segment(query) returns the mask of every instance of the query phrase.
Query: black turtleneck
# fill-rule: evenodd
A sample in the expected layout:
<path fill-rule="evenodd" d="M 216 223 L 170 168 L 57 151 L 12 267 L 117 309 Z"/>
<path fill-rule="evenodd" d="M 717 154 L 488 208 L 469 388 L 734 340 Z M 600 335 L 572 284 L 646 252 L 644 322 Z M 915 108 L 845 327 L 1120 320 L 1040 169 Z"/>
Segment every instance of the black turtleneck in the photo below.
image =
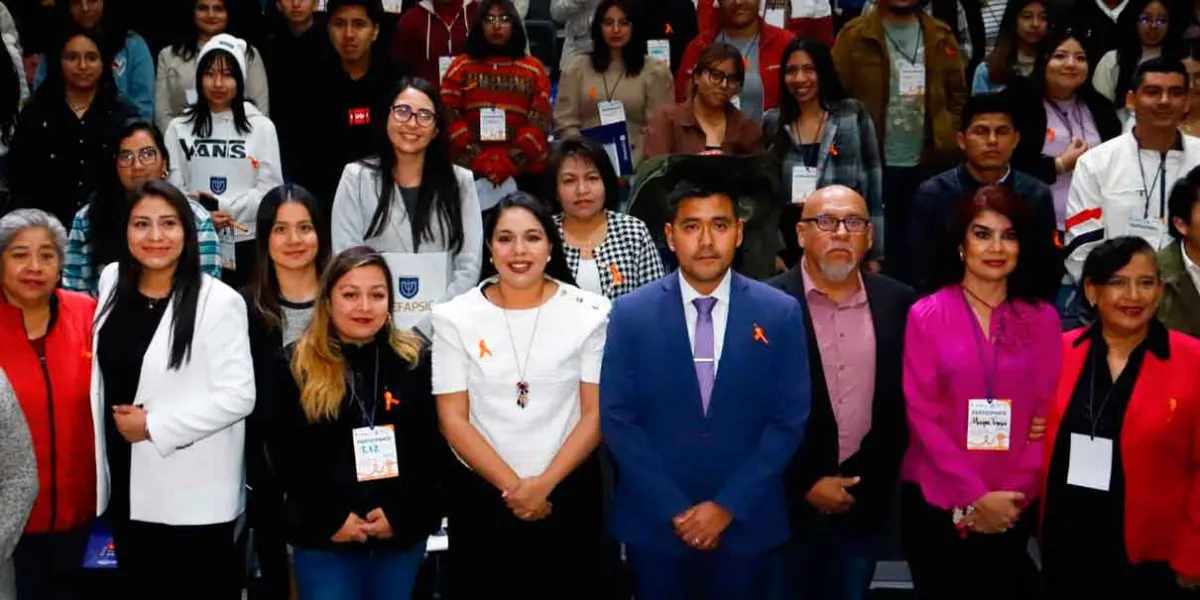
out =
<path fill-rule="evenodd" d="M 304 414 L 299 392 L 287 365 L 295 347 L 290 347 L 275 368 L 280 385 L 278 429 L 269 442 L 287 498 L 289 537 L 300 548 L 334 548 L 349 551 L 368 549 L 383 545 L 407 548 L 435 531 L 442 515 L 437 500 L 437 484 L 447 450 L 437 429 L 428 354 L 423 355 L 415 367 L 400 357 L 381 339 L 362 346 L 342 345 L 345 392 L 336 419 L 310 423 Z M 365 482 L 357 482 L 352 430 L 373 425 L 395 429 L 399 477 Z M 395 536 L 389 541 L 372 540 L 366 544 L 336 544 L 330 541 L 351 512 L 363 518 L 377 507 L 385 512 Z"/>

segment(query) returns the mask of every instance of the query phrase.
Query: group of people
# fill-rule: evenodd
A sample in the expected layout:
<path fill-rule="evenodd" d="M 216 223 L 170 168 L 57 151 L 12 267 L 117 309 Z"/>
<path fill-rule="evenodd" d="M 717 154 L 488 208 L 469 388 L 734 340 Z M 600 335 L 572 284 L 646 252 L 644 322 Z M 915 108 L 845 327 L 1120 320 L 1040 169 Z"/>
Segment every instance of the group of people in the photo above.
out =
<path fill-rule="evenodd" d="M 155 50 L 102 0 L 58 0 L 51 15 L 0 29 L 0 149 L 12 196 L 0 219 L 0 598 L 82 598 L 115 590 L 138 597 L 254 598 L 412 598 L 429 540 L 448 516 L 447 598 L 865 598 L 895 514 L 918 597 L 1072 598 L 1092 592 L 1151 598 L 1191 598 L 1200 593 L 1200 389 L 1190 381 L 1200 362 L 1200 149 L 1200 48 L 1193 10 L 1172 0 L 1078 0 L 1071 14 L 1049 0 L 991 0 L 950 24 L 915 0 L 879 0 L 848 21 L 820 1 L 778 3 L 773 0 L 550 0 L 569 42 L 558 67 L 530 55 L 521 7 L 509 0 L 425 0 L 405 10 L 379 0 L 277 1 L 278 30 L 256 39 L 247 23 L 262 7 L 233 0 L 191 0 L 180 38 Z M 639 180 L 665 163 L 672 181 L 660 224 L 624 213 Z M 775 277 L 759 282 L 736 271 L 743 245 L 775 253 Z M 757 158 L 772 176 L 766 193 L 729 174 L 733 154 Z M 39 32 L 24 61 L 16 32 Z M 106 549 L 116 556 L 115 569 L 92 563 Z M 612 147 L 611 126 L 621 130 L 626 153 Z"/>

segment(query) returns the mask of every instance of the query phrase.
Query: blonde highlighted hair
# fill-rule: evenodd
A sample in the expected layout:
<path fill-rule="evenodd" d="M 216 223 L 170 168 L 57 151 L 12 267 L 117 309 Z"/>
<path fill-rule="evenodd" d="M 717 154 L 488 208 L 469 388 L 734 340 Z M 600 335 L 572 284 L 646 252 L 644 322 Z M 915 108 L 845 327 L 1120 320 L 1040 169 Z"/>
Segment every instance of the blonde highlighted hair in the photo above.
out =
<path fill-rule="evenodd" d="M 291 370 L 300 390 L 301 405 L 308 422 L 313 423 L 324 420 L 329 421 L 337 418 L 346 393 L 345 384 L 346 367 L 342 351 L 342 342 L 333 325 L 331 311 L 331 299 L 336 284 L 350 271 L 364 267 L 375 266 L 382 270 L 388 283 L 388 307 L 393 306 L 395 297 L 391 273 L 383 256 L 365 245 L 344 250 L 332 260 L 322 275 L 320 283 L 321 292 L 315 302 L 313 317 L 305 330 L 299 338 L 291 362 Z M 390 315 L 384 326 L 387 332 L 388 344 L 397 355 L 413 366 L 418 362 L 423 345 L 422 339 L 410 330 L 399 330 L 394 327 Z"/>

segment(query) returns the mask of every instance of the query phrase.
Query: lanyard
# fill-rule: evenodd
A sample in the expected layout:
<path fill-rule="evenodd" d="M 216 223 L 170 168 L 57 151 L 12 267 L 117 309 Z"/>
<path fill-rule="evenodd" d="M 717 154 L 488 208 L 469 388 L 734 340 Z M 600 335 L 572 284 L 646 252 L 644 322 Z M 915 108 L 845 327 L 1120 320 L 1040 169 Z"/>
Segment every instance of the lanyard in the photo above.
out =
<path fill-rule="evenodd" d="M 967 298 L 964 290 L 961 297 L 965 308 L 971 321 L 973 334 L 984 382 L 986 398 L 990 404 L 996 398 L 995 389 L 996 374 L 998 369 L 999 350 L 993 347 L 993 358 L 990 370 L 989 371 L 984 348 L 985 343 L 981 330 L 981 326 Z M 993 319 L 997 315 L 993 309 Z"/>
<path fill-rule="evenodd" d="M 1138 164 L 1142 182 L 1145 201 L 1143 219 L 1149 219 L 1150 193 L 1156 186 L 1160 189 L 1159 217 L 1165 216 L 1165 204 L 1166 200 L 1165 185 L 1166 180 L 1165 173 L 1165 160 L 1167 153 L 1163 151 L 1160 155 L 1160 161 L 1158 171 L 1155 177 L 1147 187 L 1146 178 L 1140 154 L 1141 149 L 1140 142 L 1137 146 L 1137 151 L 1136 160 Z"/>
<path fill-rule="evenodd" d="M 1094 403 L 1095 380 L 1098 375 L 1096 368 L 1096 343 L 1093 341 L 1089 350 L 1092 374 L 1089 380 L 1089 389 L 1087 409 L 1090 428 L 1090 437 L 1094 440 L 1096 436 L 1098 425 L 1103 415 L 1104 410 L 1108 404 L 1111 398 L 1113 390 L 1118 382 L 1114 380 L 1109 390 L 1104 397 L 1100 406 L 1099 410 L 1095 410 Z"/>
<path fill-rule="evenodd" d="M 1082 111 L 1077 103 L 1074 104 L 1072 113 L 1065 112 L 1054 100 L 1047 100 L 1048 103 L 1066 126 L 1068 130 L 1068 146 L 1075 138 L 1075 131 L 1070 118 L 1071 114 L 1074 114 L 1080 127 L 1080 137 L 1086 136 L 1086 127 L 1083 120 Z"/>
<path fill-rule="evenodd" d="M 750 70 L 750 56 L 754 53 L 755 47 L 759 42 L 760 31 L 756 31 L 755 35 L 747 46 L 745 54 L 742 58 L 744 66 L 746 70 Z M 723 31 L 717 40 L 724 43 L 729 43 L 729 39 Z"/>
<path fill-rule="evenodd" d="M 368 411 L 366 404 L 359 395 L 357 390 L 352 381 L 347 382 L 350 388 L 351 393 L 362 413 L 364 418 L 371 429 L 375 428 L 377 408 L 379 372 L 379 351 L 376 345 L 375 352 L 374 381 L 372 394 L 370 398 L 370 410 Z"/>
<path fill-rule="evenodd" d="M 905 52 L 886 29 L 884 28 L 885 37 L 893 48 L 912 65 L 918 65 L 918 59 L 923 43 L 923 27 L 920 27 L 917 42 L 911 56 Z"/>
<path fill-rule="evenodd" d="M 607 81 L 606 73 L 601 73 L 605 92 L 606 100 L 611 102 L 616 91 L 625 74 L 623 70 L 617 79 L 610 91 Z"/>

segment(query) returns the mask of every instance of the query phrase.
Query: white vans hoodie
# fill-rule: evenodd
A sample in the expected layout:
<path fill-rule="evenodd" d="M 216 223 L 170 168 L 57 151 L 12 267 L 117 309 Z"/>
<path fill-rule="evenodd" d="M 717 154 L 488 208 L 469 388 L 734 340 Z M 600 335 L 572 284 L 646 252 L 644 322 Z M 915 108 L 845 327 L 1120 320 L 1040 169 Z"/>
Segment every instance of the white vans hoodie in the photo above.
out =
<path fill-rule="evenodd" d="M 212 135 L 198 140 L 193 133 L 193 123 L 185 116 L 174 118 L 164 136 L 170 158 L 169 182 L 186 193 L 207 192 L 218 199 L 220 209 L 231 213 L 235 221 L 246 227 L 247 231 L 236 230 L 236 242 L 254 240 L 256 215 L 262 197 L 273 188 L 283 184 L 279 146 L 274 124 L 248 101 L 244 106 L 251 130 L 243 135 L 236 130 L 232 111 L 212 114 Z"/>

